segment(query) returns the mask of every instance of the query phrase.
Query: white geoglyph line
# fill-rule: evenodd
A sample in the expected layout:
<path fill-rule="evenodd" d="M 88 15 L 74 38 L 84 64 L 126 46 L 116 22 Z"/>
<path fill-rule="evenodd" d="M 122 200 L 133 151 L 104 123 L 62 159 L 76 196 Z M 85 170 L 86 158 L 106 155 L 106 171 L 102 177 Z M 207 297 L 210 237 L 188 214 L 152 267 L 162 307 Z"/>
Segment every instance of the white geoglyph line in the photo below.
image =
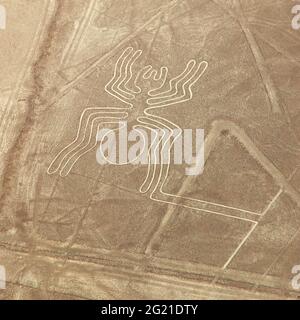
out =
<path fill-rule="evenodd" d="M 83 140 L 82 141 L 80 145 L 84 142 L 84 143 L 80 149 L 75 151 L 75 153 L 71 156 L 70 156 L 66 162 L 62 167 L 60 171 L 60 176 L 64 176 L 68 175 L 71 170 L 78 160 L 85 154 L 97 146 L 97 137 L 95 137 L 95 140 L 93 145 L 90 146 L 91 140 L 92 142 L 94 124 L 99 121 L 99 119 L 103 120 L 104 119 L 116 119 L 116 121 L 101 121 L 101 122 L 97 127 L 97 131 L 99 131 L 101 125 L 104 124 L 114 124 L 119 123 L 120 119 L 119 117 L 97 117 L 92 120 L 90 133 L 89 134 L 89 138 L 87 142 Z M 69 154 L 75 150 L 73 148 L 73 150 L 67 154 Z M 89 149 L 85 149 L 90 145 Z M 85 133 L 84 138 L 84 140 L 86 135 Z M 68 165 L 69 163 L 69 167 L 68 169 Z"/>
<path fill-rule="evenodd" d="M 65 160 L 78 146 L 84 142 L 86 136 L 86 132 L 90 129 L 92 134 L 92 129 L 95 119 L 115 119 L 119 121 L 126 118 L 129 115 L 125 112 L 122 112 L 123 109 L 115 108 L 86 108 L 81 115 L 78 129 L 77 134 L 74 140 L 60 151 L 53 160 L 49 166 L 47 172 L 49 174 L 56 173 L 59 169 L 61 175 L 64 168 L 69 161 L 73 157 L 69 157 L 64 165 L 62 164 Z M 92 126 L 89 126 L 90 120 L 93 115 L 105 115 L 92 120 Z M 84 117 L 87 113 L 93 111 L 89 115 L 85 125 L 83 123 Z M 62 159 L 59 161 L 58 165 L 55 165 L 55 162 L 63 155 Z M 123 118 L 122 116 L 117 117 L 113 117 L 113 115 L 120 115 L 123 114 Z M 83 125 L 84 127 L 83 133 L 81 134 L 82 129 Z M 73 166 L 69 169 L 67 173 L 68 174 Z M 90 142 L 90 138 L 89 140 L 88 144 Z M 80 155 L 78 159 L 81 157 Z"/>
<path fill-rule="evenodd" d="M 188 64 L 186 68 L 178 77 L 174 78 L 169 81 L 169 90 L 168 90 L 164 92 L 158 92 L 155 96 L 155 97 L 150 98 L 147 100 L 147 104 L 151 106 L 160 105 L 161 103 L 160 99 L 166 99 L 167 101 L 167 102 L 166 106 L 170 105 L 168 102 L 168 97 L 169 98 L 176 97 L 178 93 L 178 87 L 179 83 L 183 81 L 192 72 L 194 67 L 197 63 L 193 60 L 191 60 Z M 193 65 L 190 69 L 189 64 L 193 64 Z M 190 79 L 191 78 L 187 79 L 190 80 Z"/>
<path fill-rule="evenodd" d="M 133 76 L 132 66 L 142 54 L 142 50 L 135 50 L 131 47 L 125 49 L 116 62 L 113 77 L 105 86 L 105 90 L 108 94 L 130 106 L 129 107 L 119 108 L 87 108 L 82 113 L 76 138 L 72 142 L 59 152 L 50 165 L 47 171 L 50 174 L 57 172 L 60 168 L 60 175 L 65 176 L 69 173 L 76 162 L 97 144 L 97 138 L 94 144 L 87 149 L 91 142 L 93 129 L 97 121 L 107 119 L 115 121 L 110 121 L 100 122 L 99 126 L 104 123 L 116 123 L 127 117 L 129 110 L 133 108 L 135 94 L 140 93 L 141 89 L 138 83 L 142 76 L 143 79 L 153 79 L 161 82 L 159 87 L 149 90 L 147 94 L 151 97 L 147 101 L 148 106 L 143 112 L 145 116 L 136 118 L 139 124 L 133 127 L 137 132 L 139 126 L 157 134 L 157 129 L 163 130 L 163 134 L 156 146 L 154 153 L 154 167 L 151 163 L 151 148 L 154 142 L 151 145 L 148 150 L 148 166 L 147 175 L 139 190 L 142 193 L 148 193 L 151 189 L 150 198 L 154 201 L 161 202 L 184 207 L 194 210 L 208 212 L 227 217 L 252 222 L 256 221 L 232 215 L 178 203 L 155 198 L 155 194 L 157 191 L 163 195 L 169 197 L 186 200 L 191 200 L 200 204 L 211 204 L 217 206 L 236 210 L 247 213 L 256 214 L 250 211 L 201 200 L 168 193 L 164 192 L 163 189 L 169 174 L 170 163 L 160 165 L 159 173 L 157 178 L 156 153 L 157 149 L 165 138 L 166 130 L 170 133 L 161 148 L 160 155 L 162 159 L 166 146 L 168 159 L 170 162 L 170 152 L 173 145 L 180 135 L 182 128 L 170 121 L 160 116 L 153 115 L 148 111 L 162 108 L 191 100 L 193 97 L 192 87 L 202 76 L 205 72 L 208 66 L 207 61 L 202 61 L 198 63 L 194 60 L 190 60 L 183 72 L 169 81 L 169 89 L 163 90 L 167 81 L 168 67 L 161 67 L 159 72 L 153 69 L 152 65 L 145 66 L 138 73 L 133 83 L 135 89 L 127 88 Z M 56 168 L 54 164 L 63 154 L 63 157 Z M 101 148 L 99 149 L 103 157 L 110 163 L 115 164 L 105 157 Z M 90 112 L 85 126 L 83 118 Z M 174 138 L 174 130 L 177 129 L 179 133 Z M 116 114 L 120 115 L 117 118 L 112 116 Z M 153 171 L 151 174 L 151 166 L 153 166 Z M 170 143 L 172 136 L 174 140 Z M 88 140 L 86 139 L 88 130 Z M 104 136 L 100 142 L 103 142 Z M 118 164 L 125 165 L 129 163 Z"/>
<path fill-rule="evenodd" d="M 169 89 L 165 91 L 161 92 L 159 92 L 156 94 L 156 98 L 151 98 L 147 100 L 147 102 L 149 105 L 153 105 L 155 103 L 151 103 L 152 100 L 154 100 L 162 98 L 169 98 L 177 95 L 178 91 L 178 84 L 191 73 L 193 69 L 196 64 L 196 61 L 194 60 L 190 60 L 187 65 L 184 71 L 178 76 L 174 78 L 170 79 L 169 84 Z M 175 88 L 175 92 L 174 90 Z"/>
<path fill-rule="evenodd" d="M 258 225 L 259 221 L 257 221 L 247 234 L 233 253 L 226 262 L 223 267 L 223 269 L 226 269 L 235 257 L 251 235 Z M 261 215 L 261 218 L 266 215 L 266 214 L 272 206 L 277 200 L 284 190 L 280 189 L 272 200 L 268 205 L 264 211 Z"/>
<path fill-rule="evenodd" d="M 284 190 L 280 189 L 272 200 L 271 202 L 270 200 L 270 202 L 264 211 L 263 210 L 262 216 L 264 216 L 266 214 L 276 201 L 283 192 L 283 191 Z"/>
<path fill-rule="evenodd" d="M 184 83 L 183 88 L 183 95 L 178 99 L 182 98 L 186 101 L 192 99 L 193 95 L 191 88 L 193 84 L 197 82 L 204 73 L 208 65 L 207 62 L 204 62 L 205 66 L 203 71 L 197 76 L 196 75 L 201 66 L 199 66 L 192 76 Z M 174 123 L 163 118 L 159 116 L 154 116 L 148 113 L 148 110 L 153 109 L 161 108 L 172 104 L 182 102 L 182 100 L 177 99 L 166 100 L 163 105 L 147 108 L 144 112 L 145 115 L 149 117 L 153 117 L 157 119 L 166 121 L 178 129 L 183 130 Z M 248 219 L 229 215 L 204 209 L 197 208 L 184 205 L 181 205 L 182 206 L 187 208 L 221 215 L 227 217 L 233 218 L 257 224 L 255 221 Z M 161 168 L 158 180 L 155 186 L 150 195 L 150 198 L 155 201 L 172 204 L 173 205 L 180 205 L 176 203 L 154 198 L 154 194 L 158 187 L 162 177 L 163 168 L 163 164 L 161 164 Z M 184 199 L 185 197 L 180 196 L 167 193 L 163 192 L 163 187 L 167 179 L 170 166 L 168 162 L 166 171 L 159 189 L 160 193 L 170 196 Z M 178 83 L 187 76 L 185 74 L 184 77 L 177 77 L 178 80 L 175 85 L 176 91 L 175 96 L 178 90 Z M 175 141 L 178 137 L 177 135 L 174 139 L 168 150 L 168 158 L 170 161 L 170 150 Z M 190 97 L 186 98 L 185 85 L 189 83 L 190 82 L 188 90 L 189 90 L 189 96 Z M 146 191 L 150 189 L 154 179 L 153 178 L 155 174 L 155 169 L 149 186 Z M 172 133 L 169 137 L 173 136 L 174 132 L 172 128 L 166 125 L 166 126 Z M 167 143 L 167 140 L 162 148 L 161 157 L 162 157 L 164 147 Z M 157 122 L 160 126 L 157 127 L 164 126 L 162 122 L 158 121 Z M 172 83 L 170 80 L 170 89 L 168 92 L 172 91 Z M 149 168 L 148 173 L 145 181 L 142 187 L 145 183 L 148 177 L 149 173 Z M 152 239 L 152 243 L 154 243 L 156 239 Z M 160 98 L 165 98 L 164 96 L 160 96 Z M 248 236 L 251 234 L 253 227 Z M 194 81 L 190 80 L 194 77 Z M 151 248 L 147 251 L 151 252 Z M 160 86 L 163 87 L 164 83 Z M 172 97 L 175 95 L 172 93 Z M 191 200 L 197 200 L 196 198 Z M 192 71 L 190 70 L 188 74 Z M 150 104 L 148 99 L 148 104 Z M 162 136 L 161 140 L 164 138 Z M 156 154 L 156 152 L 153 153 Z"/>
<path fill-rule="evenodd" d="M 0 3 L 0 30 L 5 30 L 6 28 L 6 8 L 2 5 Z"/>
<path fill-rule="evenodd" d="M 178 85 L 187 75 L 177 81 L 175 85 L 175 93 L 172 94 L 168 96 L 162 96 L 154 98 L 147 99 L 147 103 L 152 106 L 156 106 L 163 107 L 168 106 L 179 103 L 185 102 L 191 100 L 193 96 L 193 94 L 191 90 L 192 86 L 199 80 L 204 73 L 207 67 L 208 67 L 208 63 L 205 61 L 198 65 L 198 66 L 196 70 L 188 80 L 184 82 L 184 83 L 181 88 L 183 92 L 180 96 L 177 96 L 178 92 Z M 204 67 L 201 72 L 197 75 L 198 71 L 201 70 L 201 67 L 203 63 Z M 188 89 L 189 93 L 187 95 L 185 87 L 188 85 Z M 157 99 L 160 100 L 160 99 L 163 101 L 157 101 Z M 167 99 L 169 98 L 173 98 L 171 99 Z M 148 108 L 147 110 L 151 109 Z M 162 100 L 165 99 L 167 100 Z"/>
<path fill-rule="evenodd" d="M 141 93 L 142 90 L 141 89 L 138 85 L 138 83 L 137 83 L 139 79 L 142 74 L 144 75 L 146 72 L 152 68 L 153 67 L 149 65 L 142 68 L 142 69 L 138 71 L 137 75 L 134 81 L 134 85 L 137 89 L 137 93 Z"/>
<path fill-rule="evenodd" d="M 133 76 L 133 72 L 132 69 L 133 65 L 136 61 L 141 55 L 142 54 L 142 50 L 139 50 L 135 57 L 134 62 L 130 64 L 129 69 L 129 76 L 127 80 L 124 85 L 124 88 L 128 91 L 134 94 L 141 92 L 141 89 L 137 86 L 135 82 L 134 83 L 135 88 L 133 89 L 128 88 L 128 85 Z"/>
<path fill-rule="evenodd" d="M 148 95 L 151 97 L 156 97 L 154 96 L 159 95 L 159 91 L 160 90 L 163 88 L 166 82 L 168 73 L 168 68 L 166 67 L 161 67 L 160 70 L 160 75 L 155 79 L 154 80 L 162 82 L 160 86 L 157 88 L 153 89 L 148 92 Z M 158 92 L 158 93 L 154 93 L 157 92 Z"/>
<path fill-rule="evenodd" d="M 129 98 L 123 95 L 122 92 L 124 93 L 126 91 L 118 91 L 118 86 L 122 81 L 122 80 L 126 79 L 126 74 L 125 77 L 122 73 L 122 68 L 124 64 L 124 61 L 129 57 L 133 50 L 133 48 L 131 47 L 124 50 L 124 51 L 117 61 L 115 67 L 113 78 L 107 83 L 105 87 L 105 91 L 110 95 L 118 99 L 131 107 L 132 109 L 133 105 L 129 100 L 133 100 L 134 96 L 128 92 Z M 114 88 L 117 86 L 117 89 Z M 121 64 L 120 66 L 120 62 L 121 60 Z"/>
<path fill-rule="evenodd" d="M 140 135 L 143 139 L 143 148 L 140 153 L 139 155 L 138 155 L 132 160 L 125 162 L 121 163 L 117 163 L 112 161 L 107 157 L 105 156 L 103 151 L 102 148 L 102 143 L 106 136 L 108 136 L 111 132 L 112 131 L 118 131 L 125 127 L 127 125 L 123 124 L 124 125 L 120 127 L 120 126 L 116 129 L 111 129 L 106 132 L 100 140 L 99 139 L 96 141 L 100 141 L 100 145 L 99 149 L 101 156 L 101 158 L 106 160 L 109 164 L 121 166 L 123 165 L 127 165 L 136 162 L 139 158 L 144 152 L 146 145 L 146 138 L 144 134 L 135 126 L 133 127 L 136 131 L 140 133 Z"/>
<path fill-rule="evenodd" d="M 127 62 L 125 68 L 124 73 L 125 71 L 125 75 L 122 80 L 118 83 L 116 92 L 117 91 L 119 90 L 122 92 L 126 95 L 128 95 L 129 99 L 134 99 L 135 97 L 135 95 L 127 92 L 130 92 L 131 90 L 126 91 L 126 90 L 123 90 L 120 86 L 125 82 L 126 85 L 131 80 L 132 76 L 132 67 L 133 65 L 140 56 L 143 53 L 141 52 L 143 51 L 139 50 L 133 53 L 133 54 Z M 122 70 L 124 69 L 124 61 L 126 60 L 123 60 L 120 73 L 122 74 Z M 124 84 L 124 89 L 127 87 Z M 114 86 L 117 84 L 114 84 L 113 87 L 114 89 Z M 133 93 L 135 92 L 133 91 L 132 91 Z"/>
<path fill-rule="evenodd" d="M 241 248 L 251 235 L 255 229 L 258 224 L 258 222 L 255 222 L 253 226 L 252 226 L 247 234 L 244 239 L 243 239 L 235 250 L 223 266 L 222 269 L 226 269 L 231 262 L 237 254 Z"/>
<path fill-rule="evenodd" d="M 150 198 L 155 201 L 160 202 L 166 203 L 174 205 L 182 206 L 193 210 L 202 211 L 218 214 L 223 216 L 254 223 L 256 221 L 254 220 L 240 217 L 228 214 L 222 213 L 218 213 L 214 211 L 180 204 L 181 203 L 172 202 L 160 199 L 155 198 L 154 195 L 157 190 L 162 194 L 169 197 L 186 200 L 191 200 L 195 201 L 199 203 L 203 203 L 202 200 L 195 199 L 168 193 L 163 191 L 164 186 L 168 177 L 168 175 L 170 166 L 169 162 L 165 165 L 161 163 L 160 166 L 160 170 L 159 177 L 150 195 Z M 172 128 L 166 125 L 159 121 L 157 121 L 157 125 L 156 127 L 161 129 L 166 128 L 172 132 L 168 137 L 172 137 L 174 132 Z M 168 151 L 168 159 L 170 159 L 170 151 L 172 146 L 175 142 L 179 135 L 177 135 L 172 142 Z M 165 121 L 171 123 L 177 128 L 182 129 L 173 123 L 159 116 L 154 117 Z M 167 140 L 162 147 L 161 154 L 161 158 L 164 153 L 163 149 L 170 142 Z M 211 204 L 209 201 L 204 203 Z M 164 171 L 164 165 L 167 168 Z M 164 136 L 160 139 L 163 140 Z M 157 144 L 156 148 L 159 146 Z M 152 188 L 150 186 L 148 189 Z M 156 152 L 153 153 L 156 154 Z M 153 178 L 152 181 L 153 183 Z M 251 213 L 253 212 L 248 212 Z"/>
<path fill-rule="evenodd" d="M 147 186 L 146 192 L 149 191 L 154 181 L 156 170 L 156 166 L 159 162 L 156 157 L 157 153 L 156 151 L 159 147 L 160 143 L 164 140 L 166 132 L 162 126 L 159 126 L 149 122 L 150 118 L 146 117 L 145 118 L 141 117 L 140 116 L 137 120 L 143 127 L 147 127 L 148 128 L 152 131 L 156 132 L 156 137 L 158 136 L 158 132 L 157 129 L 162 130 L 163 135 L 162 136 L 156 144 L 154 151 L 153 149 L 154 161 L 154 170 L 150 183 L 148 183 L 148 188 Z M 143 187 L 147 182 L 149 175 L 151 164 L 151 146 L 148 151 L 148 157 L 149 161 L 148 166 L 148 171 L 147 176 L 144 182 L 140 188 L 140 192 L 145 193 L 145 192 L 142 192 Z M 163 152 L 161 150 L 160 159 L 161 161 Z M 148 126 L 152 126 L 152 128 L 150 127 Z M 157 185 L 159 182 L 158 180 Z M 156 190 L 154 189 L 155 190 L 151 192 L 153 192 Z M 151 194 L 150 197 L 151 199 Z"/>
<path fill-rule="evenodd" d="M 255 223 L 255 224 L 251 229 L 249 232 L 232 255 L 225 264 L 224 263 L 223 269 L 226 269 L 231 262 L 238 253 L 239 251 L 242 247 L 258 225 L 259 221 Z M 281 188 L 276 194 L 267 206 L 261 215 L 260 220 L 266 215 L 271 208 L 281 195 L 283 193 L 283 189 Z M 293 171 L 288 180 L 290 180 L 297 171 L 298 169 L 298 167 L 296 167 Z"/>
<path fill-rule="evenodd" d="M 141 50 L 136 51 L 132 55 L 133 49 L 131 47 L 124 50 L 124 51 L 116 63 L 113 77 L 105 87 L 106 92 L 130 106 L 129 108 L 86 108 L 82 113 L 80 120 L 76 138 L 68 145 L 60 151 L 51 163 L 47 171 L 48 174 L 52 174 L 56 172 L 60 169 L 60 176 L 67 176 L 75 164 L 82 156 L 96 146 L 98 140 L 87 150 L 84 149 L 90 144 L 92 138 L 92 134 L 95 122 L 104 119 L 114 119 L 119 121 L 128 117 L 126 110 L 131 109 L 133 105 L 128 101 L 133 99 L 135 97 L 128 91 L 123 90 L 120 86 L 125 82 L 124 88 L 126 89 L 126 84 L 132 79 L 132 66 L 141 54 Z M 97 117 L 90 123 L 91 117 L 102 114 L 113 115 L 119 115 L 123 112 L 124 116 L 118 116 L 120 117 L 106 116 Z M 82 134 L 81 134 L 84 115 L 91 111 L 93 112 L 89 115 Z M 56 167 L 55 168 L 55 163 L 63 153 L 64 155 Z M 90 130 L 88 141 L 84 143 L 85 141 L 87 130 Z M 84 145 L 78 150 L 76 150 L 82 144 Z M 73 155 L 71 155 L 75 149 L 76 151 Z M 127 62 L 124 68 L 124 65 L 126 59 Z M 70 162 L 69 168 L 66 168 Z M 125 76 L 123 73 L 124 69 Z"/>

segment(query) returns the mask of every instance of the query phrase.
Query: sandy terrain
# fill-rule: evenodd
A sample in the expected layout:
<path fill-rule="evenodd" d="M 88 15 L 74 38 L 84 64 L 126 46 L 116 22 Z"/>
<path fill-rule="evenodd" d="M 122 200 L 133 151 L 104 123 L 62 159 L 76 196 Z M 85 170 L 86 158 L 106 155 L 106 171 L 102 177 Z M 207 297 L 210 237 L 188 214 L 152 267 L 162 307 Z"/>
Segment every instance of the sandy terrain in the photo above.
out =
<path fill-rule="evenodd" d="M 300 126 L 300 59 L 300 31 L 292 28 L 293 10 L 296 0 L 64 0 L 0 0 L 0 4 L 6 11 L 6 27 L 0 30 L 0 62 L 1 68 L 0 91 L 0 264 L 6 269 L 6 289 L 0 289 L 0 299 L 297 299 L 300 295 L 300 284 L 295 286 L 293 267 L 300 264 Z M 150 131 L 157 126 L 202 129 L 205 133 L 205 165 L 202 175 L 190 176 L 185 174 L 186 165 L 153 166 L 135 165 L 100 165 L 96 160 L 95 138 L 99 127 L 105 119 L 123 118 L 124 112 L 131 126 L 145 124 Z M 199 67 L 199 78 L 192 88 L 192 96 L 182 85 L 176 93 L 176 103 L 171 104 L 166 96 L 160 109 L 146 109 L 146 103 L 159 99 L 148 100 L 143 91 L 128 102 L 130 93 L 106 84 L 116 75 L 118 62 L 133 47 L 131 54 L 140 54 L 132 74 L 149 64 L 158 70 L 165 66 L 169 71 L 165 81 L 174 79 L 193 58 Z M 62 168 L 67 151 L 61 151 L 75 139 L 81 118 L 92 138 L 79 153 L 85 151 L 80 158 L 74 157 Z M 154 79 L 150 78 L 146 85 L 152 88 Z M 164 180 L 157 169 L 166 174 Z M 153 176 L 153 182 L 144 178 Z"/>

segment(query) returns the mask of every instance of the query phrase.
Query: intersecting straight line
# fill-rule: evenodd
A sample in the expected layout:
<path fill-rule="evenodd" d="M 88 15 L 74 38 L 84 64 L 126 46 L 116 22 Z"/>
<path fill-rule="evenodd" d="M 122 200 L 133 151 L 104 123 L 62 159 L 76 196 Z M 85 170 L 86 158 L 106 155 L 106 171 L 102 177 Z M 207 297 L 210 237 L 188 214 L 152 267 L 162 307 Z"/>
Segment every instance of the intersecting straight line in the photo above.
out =
<path fill-rule="evenodd" d="M 265 278 L 269 272 L 281 257 L 286 251 L 288 248 L 292 243 L 298 235 L 300 232 L 300 228 L 298 228 L 294 235 L 293 235 L 285 246 L 281 249 L 278 255 L 273 261 L 261 277 Z M 260 285 L 260 284 L 258 281 L 257 283 L 253 285 L 252 291 L 256 290 Z"/>
<path fill-rule="evenodd" d="M 220 207 L 234 210 L 242 212 L 247 213 L 258 216 L 260 216 L 263 214 L 261 213 L 260 213 L 243 209 L 237 207 L 229 206 L 218 203 L 207 201 L 199 199 L 200 200 L 196 199 L 194 200 L 205 204 L 214 205 Z M 187 198 L 183 197 L 183 198 L 188 199 L 190 198 Z"/>
<path fill-rule="evenodd" d="M 64 67 L 62 71 L 61 69 L 61 72 L 65 72 L 63 71 L 68 70 L 71 68 L 73 68 L 95 58 L 98 55 L 95 55 L 91 58 L 89 58 L 78 63 L 70 66 Z M 102 14 L 110 18 L 115 19 L 118 21 L 123 23 L 124 25 L 125 26 L 130 27 L 131 25 L 117 18 L 112 17 L 107 15 L 108 14 Z M 153 29 L 149 30 L 144 30 L 144 33 L 146 33 L 150 35 L 153 35 L 153 33 L 152 31 L 155 30 L 157 30 L 157 27 L 153 27 Z M 176 46 L 177 45 L 183 48 L 187 48 L 186 47 L 184 44 L 176 42 Z M 119 30 L 115 33 L 114 38 L 115 40 L 116 36 L 119 32 Z M 173 41 L 171 40 L 171 42 L 175 42 Z M 114 42 L 113 40 L 112 43 Z M 98 87 L 97 89 L 99 89 Z"/>
<path fill-rule="evenodd" d="M 82 209 L 81 211 L 81 215 L 76 225 L 75 229 L 68 242 L 65 248 L 66 252 L 65 257 L 63 264 L 65 265 L 69 257 L 69 251 L 72 247 L 76 241 L 76 239 L 82 226 L 82 224 L 86 217 L 88 213 L 89 209 L 93 203 L 93 199 L 95 195 L 95 192 L 93 192 L 99 183 L 99 179 L 101 175 L 102 172 L 99 172 L 98 176 L 97 174 L 97 179 L 94 179 L 94 184 L 92 188 L 90 189 L 92 190 L 91 195 L 88 200 L 86 204 Z M 106 244 L 108 244 L 107 243 L 106 239 L 101 235 L 103 234 L 99 234 L 100 237 L 102 241 Z"/>
<path fill-rule="evenodd" d="M 99 64 L 104 62 L 112 56 L 117 53 L 119 49 L 123 47 L 127 42 L 133 39 L 142 31 L 149 25 L 159 17 L 176 3 L 177 3 L 177 0 L 173 0 L 168 6 L 161 7 L 158 13 L 157 13 L 145 23 L 124 39 L 118 43 L 115 47 L 105 54 L 98 59 L 83 71 L 70 81 L 61 88 L 58 93 L 46 106 L 52 106 L 58 100 L 66 94 L 83 79 L 87 77 L 95 71 Z"/>
<path fill-rule="evenodd" d="M 254 220 L 244 218 L 227 214 L 220 213 L 218 212 L 212 211 L 205 209 L 199 209 L 199 211 L 201 211 L 214 214 L 219 215 L 225 216 L 227 218 L 231 218 L 240 220 L 253 223 L 256 223 L 256 221 Z M 135 190 L 126 189 L 126 188 L 115 185 L 114 184 L 106 183 L 102 181 L 100 181 L 101 184 L 113 187 L 132 194 L 138 196 L 144 197 L 148 199 L 148 197 L 144 196 L 141 194 L 137 192 L 134 192 Z M 82 177 L 95 181 L 97 180 L 95 178 L 86 176 L 79 173 L 73 172 L 72 175 L 82 176 Z M 243 211 L 243 210 L 236 208 L 232 207 L 228 207 L 234 209 L 235 209 L 239 211 Z M 254 213 L 252 214 L 260 215 L 262 214 Z M 213 203 L 210 204 L 218 205 L 219 204 Z M 181 205 L 181 206 L 186 207 L 188 206 Z"/>
<path fill-rule="evenodd" d="M 281 188 L 280 188 L 276 195 L 275 195 L 266 208 L 262 214 L 260 218 L 250 230 L 246 236 L 242 241 L 238 247 L 234 252 L 232 255 L 224 265 L 222 269 L 226 269 L 226 268 L 230 263 L 247 240 L 250 236 L 257 226 L 260 220 L 265 216 L 272 206 L 277 200 L 282 193 L 283 193 L 283 189 Z M 289 177 L 288 180 L 290 181 L 291 179 L 297 171 L 298 169 L 298 165 L 293 171 Z"/>
<path fill-rule="evenodd" d="M 282 189 L 280 189 L 270 202 L 267 207 L 264 211 L 259 220 L 259 221 L 255 222 L 251 229 L 250 230 L 242 241 L 230 257 L 227 261 L 222 268 L 223 270 L 226 269 L 233 259 L 237 254 L 241 248 L 245 243 L 256 228 L 258 224 L 258 222 L 261 220 L 276 201 L 281 194 L 282 193 Z"/>
<path fill-rule="evenodd" d="M 247 234 L 233 253 L 227 261 L 222 268 L 223 270 L 227 268 L 227 267 L 231 262 L 236 255 L 240 249 L 244 244 L 250 236 L 255 229 L 258 223 L 259 222 L 255 222 L 248 233 Z"/>
<path fill-rule="evenodd" d="M 266 215 L 266 214 L 269 210 L 279 197 L 282 193 L 283 191 L 284 190 L 280 188 L 276 195 L 274 197 L 270 202 L 266 208 L 263 212 L 262 215 L 262 217 Z"/>
<path fill-rule="evenodd" d="M 165 8 L 161 7 L 159 12 L 156 14 L 140 27 L 136 31 L 132 33 L 122 41 L 117 44 L 114 48 L 107 53 L 102 56 L 98 59 L 82 72 L 78 75 L 71 81 L 61 88 L 60 92 L 55 96 L 54 100 L 48 105 L 51 105 L 59 98 L 63 96 L 78 83 L 81 79 L 86 77 L 96 70 L 99 64 L 112 56 L 116 52 L 126 43 L 137 35 L 143 30 L 150 24 L 159 17 L 161 17 L 164 11 L 168 9 L 173 5 L 177 3 L 177 0 L 171 2 L 168 6 L 165 6 Z M 67 247 L 68 249 L 72 246 L 74 242 L 81 225 L 92 202 L 92 198 L 95 197 L 93 193 L 88 201 L 86 208 L 83 209 L 81 217 L 77 225 L 77 227 L 72 236 Z M 94 187 L 99 183 L 98 179 L 99 179 L 101 173 L 100 172 L 96 180 Z M 104 240 L 105 243 L 105 239 Z"/>
<path fill-rule="evenodd" d="M 271 269 L 279 259 L 286 250 L 291 244 L 294 240 L 300 231 L 300 227 L 290 239 L 286 245 L 280 251 L 278 255 L 273 261 L 267 269 L 262 276 L 264 279 Z M 296 166 L 296 167 L 291 174 L 288 179 L 289 180 L 291 180 L 294 175 L 298 170 L 299 166 Z M 256 290 L 259 286 L 260 285 L 258 281 L 257 283 L 253 285 L 252 291 Z M 282 190 L 281 190 L 277 193 L 281 193 L 284 191 Z M 278 194 L 274 197 L 278 196 L 277 197 L 279 196 Z M 266 210 L 265 214 L 267 212 Z"/>
<path fill-rule="evenodd" d="M 86 206 L 85 205 L 81 211 L 81 213 L 82 213 L 80 218 L 74 231 L 66 248 L 67 250 L 68 251 L 72 246 L 76 240 L 76 238 L 79 232 L 83 222 L 87 214 L 90 207 L 93 203 L 93 197 L 95 196 L 95 192 L 93 191 L 99 183 L 99 179 L 102 173 L 103 168 L 98 174 L 96 179 L 93 179 L 93 183 L 94 182 L 92 189 L 91 187 L 91 195 L 88 200 Z M 93 91 L 91 88 L 88 100 L 86 105 L 88 105 L 90 100 L 92 96 Z M 106 240 L 102 237 L 101 233 L 100 236 L 103 242 L 106 243 Z M 66 260 L 68 257 L 68 253 L 66 256 Z"/>
<path fill-rule="evenodd" d="M 132 25 L 128 24 L 130 23 L 125 22 L 122 20 L 118 18 L 108 15 L 106 13 L 102 14 L 107 17 L 123 23 L 125 25 L 123 26 L 131 27 Z M 159 24 L 157 27 L 149 28 L 149 30 L 145 30 L 144 32 L 150 35 L 152 35 L 154 30 L 155 32 L 159 26 Z M 180 42 L 176 41 L 176 45 L 177 45 L 181 47 L 186 48 L 186 45 L 185 45 Z M 187 14 L 190 11 L 186 11 L 181 15 Z M 173 41 L 171 40 L 171 42 L 175 42 Z M 162 16 L 161 17 L 162 19 Z"/>
<path fill-rule="evenodd" d="M 95 8 L 94 8 L 97 2 L 97 0 L 90 0 L 84 13 L 80 20 L 79 25 L 79 26 L 76 31 L 68 45 L 66 52 L 64 52 L 61 61 L 61 66 L 65 66 L 68 62 L 68 60 L 71 60 L 75 54 L 77 50 L 77 49 L 80 45 L 83 36 L 84 36 L 85 32 L 89 25 Z"/>

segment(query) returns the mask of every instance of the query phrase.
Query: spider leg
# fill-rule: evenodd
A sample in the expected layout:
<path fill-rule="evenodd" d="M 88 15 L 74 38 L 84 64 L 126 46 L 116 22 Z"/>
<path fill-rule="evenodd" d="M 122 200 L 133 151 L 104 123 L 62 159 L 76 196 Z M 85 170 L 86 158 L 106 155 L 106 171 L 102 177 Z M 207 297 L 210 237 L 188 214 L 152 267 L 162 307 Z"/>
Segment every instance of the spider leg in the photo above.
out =
<path fill-rule="evenodd" d="M 113 117 L 113 118 L 118 117 L 123 118 L 121 117 L 126 117 L 127 113 L 120 109 L 116 108 L 86 108 L 83 112 L 80 119 L 76 136 L 73 141 L 63 148 L 55 157 L 49 166 L 47 172 L 48 174 L 52 174 L 58 171 L 62 167 L 64 166 L 66 161 L 70 158 L 71 154 L 77 150 L 79 146 L 83 144 L 89 134 L 87 134 L 91 129 L 91 123 L 95 117 L 99 117 L 105 119 Z"/>

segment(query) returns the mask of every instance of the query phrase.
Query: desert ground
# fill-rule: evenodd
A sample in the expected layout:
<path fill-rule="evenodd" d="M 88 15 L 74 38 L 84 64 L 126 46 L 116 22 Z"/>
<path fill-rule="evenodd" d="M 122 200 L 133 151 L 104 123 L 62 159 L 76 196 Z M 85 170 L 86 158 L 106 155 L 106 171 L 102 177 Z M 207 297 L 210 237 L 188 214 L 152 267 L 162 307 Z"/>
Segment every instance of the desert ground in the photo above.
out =
<path fill-rule="evenodd" d="M 0 4 L 6 11 L 6 26 L 0 30 L 0 151 L 0 265 L 6 269 L 6 289 L 0 289 L 0 299 L 296 299 L 300 297 L 300 278 L 297 284 L 295 266 L 300 266 L 300 105 L 300 30 L 292 28 L 292 8 L 300 2 L 289 0 L 0 0 Z M 83 140 L 84 149 L 66 149 L 78 134 L 81 123 L 94 142 L 99 127 L 104 121 L 97 112 L 111 115 L 113 110 L 128 112 L 131 125 L 137 124 L 146 107 L 144 93 L 128 102 L 130 95 L 116 85 L 106 86 L 112 78 L 118 83 L 126 64 L 119 59 L 132 49 L 131 54 L 139 54 L 133 69 L 126 66 L 129 88 L 132 74 L 150 64 L 155 70 L 168 67 L 167 82 L 182 72 L 189 61 L 207 62 L 207 68 L 193 87 L 188 99 L 180 95 L 181 86 L 175 93 L 175 103 L 167 103 L 152 113 L 145 121 L 150 131 L 154 126 L 175 124 L 181 128 L 204 129 L 205 139 L 204 145 L 205 161 L 203 173 L 193 177 L 185 174 L 185 165 L 170 164 L 164 182 L 155 170 L 153 175 L 158 187 L 141 188 L 151 167 L 129 163 L 125 165 L 100 165 L 96 160 L 96 148 Z M 153 86 L 150 78 L 146 85 Z"/>

